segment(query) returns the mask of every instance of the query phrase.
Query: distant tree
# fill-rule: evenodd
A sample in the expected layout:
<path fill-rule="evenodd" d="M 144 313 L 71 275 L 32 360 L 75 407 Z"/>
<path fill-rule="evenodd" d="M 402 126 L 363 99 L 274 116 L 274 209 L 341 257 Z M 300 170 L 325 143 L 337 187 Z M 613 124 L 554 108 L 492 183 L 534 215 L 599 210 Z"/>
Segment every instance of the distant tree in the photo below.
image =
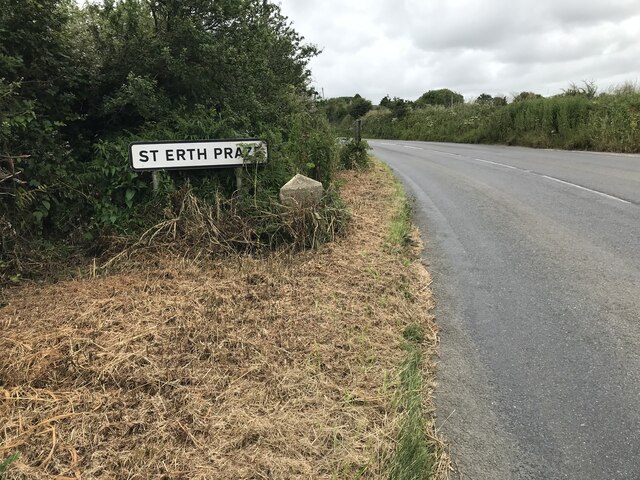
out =
<path fill-rule="evenodd" d="M 567 89 L 562 89 L 562 96 L 581 96 L 589 98 L 595 98 L 597 94 L 598 88 L 594 81 L 582 81 L 583 85 L 581 86 L 574 83 L 571 83 Z"/>
<path fill-rule="evenodd" d="M 495 96 L 497 97 L 493 97 L 492 102 L 495 106 L 502 106 L 507 105 L 507 100 L 505 96 Z"/>
<path fill-rule="evenodd" d="M 395 118 L 404 118 L 410 110 L 412 106 L 412 102 L 395 96 L 392 100 L 388 95 L 381 100 L 380 105 L 390 110 Z"/>
<path fill-rule="evenodd" d="M 477 97 L 476 102 L 477 103 L 485 104 L 492 103 L 493 103 L 494 98 L 490 94 L 482 93 Z"/>
<path fill-rule="evenodd" d="M 344 117 L 348 115 L 348 108 L 351 101 L 351 97 L 334 97 L 322 101 L 319 105 L 324 111 L 329 121 L 333 124 L 339 123 Z"/>
<path fill-rule="evenodd" d="M 503 96 L 498 96 L 494 97 L 489 94 L 483 93 L 476 98 L 476 103 L 481 104 L 490 104 L 496 106 L 502 106 L 507 104 L 507 99 Z"/>
<path fill-rule="evenodd" d="M 445 88 L 446 89 L 430 90 L 424 93 L 414 104 L 418 107 L 423 107 L 430 105 L 452 106 L 456 104 L 464 103 L 464 98 L 461 94 Z"/>
<path fill-rule="evenodd" d="M 359 118 L 363 116 L 372 109 L 372 102 L 361 97 L 360 95 L 356 94 L 353 98 L 348 108 L 348 113 L 355 119 Z"/>
<path fill-rule="evenodd" d="M 543 98 L 543 96 L 539 94 L 532 92 L 524 91 L 514 96 L 514 97 L 513 101 L 516 102 L 534 99 L 538 99 Z"/>
<path fill-rule="evenodd" d="M 392 101 L 389 95 L 387 94 L 386 96 L 382 98 L 379 104 L 380 106 L 388 108 L 391 108 L 393 102 Z"/>

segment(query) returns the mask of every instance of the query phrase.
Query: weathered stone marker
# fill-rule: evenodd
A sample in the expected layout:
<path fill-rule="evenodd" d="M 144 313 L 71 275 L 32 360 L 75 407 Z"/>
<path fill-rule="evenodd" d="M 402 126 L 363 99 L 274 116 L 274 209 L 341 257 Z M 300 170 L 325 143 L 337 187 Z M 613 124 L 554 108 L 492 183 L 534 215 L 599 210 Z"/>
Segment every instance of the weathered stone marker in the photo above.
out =
<path fill-rule="evenodd" d="M 322 183 L 300 174 L 297 174 L 281 188 L 279 196 L 282 204 L 292 208 L 299 207 L 307 207 L 317 205 L 321 200 L 323 193 L 323 187 Z"/>

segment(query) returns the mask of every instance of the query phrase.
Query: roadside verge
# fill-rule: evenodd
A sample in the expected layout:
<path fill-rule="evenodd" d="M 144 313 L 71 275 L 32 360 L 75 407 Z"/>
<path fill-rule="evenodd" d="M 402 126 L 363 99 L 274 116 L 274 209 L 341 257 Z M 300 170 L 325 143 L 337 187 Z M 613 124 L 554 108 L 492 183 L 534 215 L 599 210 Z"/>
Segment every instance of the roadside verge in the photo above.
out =
<path fill-rule="evenodd" d="M 369 171 L 344 173 L 342 194 L 354 218 L 348 235 L 315 251 L 262 258 L 239 256 L 204 261 L 164 256 L 103 277 L 90 276 L 48 285 L 28 285 L 8 291 L 8 304 L 0 310 L 0 351 L 7 352 L 0 360 L 0 418 L 5 419 L 0 436 L 0 460 L 17 451 L 21 455 L 8 471 L 7 478 L 93 477 L 97 476 L 191 478 L 426 478 L 430 472 L 446 478 L 447 460 L 432 423 L 433 355 L 438 336 L 430 311 L 432 307 L 429 276 L 419 260 L 419 237 L 410 225 L 406 200 L 388 169 L 377 163 Z"/>

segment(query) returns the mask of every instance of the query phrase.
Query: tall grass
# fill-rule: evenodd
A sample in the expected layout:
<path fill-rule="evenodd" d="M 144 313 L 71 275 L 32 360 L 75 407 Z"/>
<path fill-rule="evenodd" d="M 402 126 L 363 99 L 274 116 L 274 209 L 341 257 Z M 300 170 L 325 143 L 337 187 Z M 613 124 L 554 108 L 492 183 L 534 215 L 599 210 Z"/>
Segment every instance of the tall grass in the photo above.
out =
<path fill-rule="evenodd" d="M 365 135 L 371 138 L 389 138 L 418 140 L 517 145 L 545 148 L 572 149 L 640 153 L 640 93 L 639 89 L 626 86 L 615 91 L 597 96 L 582 94 L 567 94 L 546 98 L 535 98 L 518 101 L 502 106 L 487 104 L 460 104 L 450 108 L 434 106 L 416 109 L 402 119 L 395 119 L 389 110 L 377 110 L 367 115 L 363 124 Z"/>
<path fill-rule="evenodd" d="M 389 465 L 389 478 L 393 480 L 417 480 L 431 478 L 436 460 L 436 453 L 428 438 L 423 401 L 424 361 L 423 351 L 425 340 L 425 335 L 422 327 L 417 321 L 412 321 L 405 328 L 403 332 L 404 341 L 402 347 L 404 353 L 399 375 L 399 386 L 396 401 L 396 405 L 401 419 L 394 452 Z M 389 224 L 386 248 L 408 259 L 410 254 L 408 248 L 411 244 L 412 226 L 411 209 L 404 190 L 400 184 L 396 183 L 393 198 L 395 211 Z"/>
<path fill-rule="evenodd" d="M 394 195 L 395 211 L 390 221 L 386 245 L 390 251 L 403 252 L 411 245 L 412 223 L 412 210 L 403 188 L 399 183 L 396 183 Z"/>
<path fill-rule="evenodd" d="M 400 374 L 400 384 L 399 407 L 403 417 L 397 440 L 396 448 L 391 464 L 389 477 L 393 480 L 417 480 L 430 478 L 435 459 L 434 453 L 427 440 L 422 401 L 423 383 L 423 362 L 422 345 L 424 337 L 421 327 L 415 323 L 411 323 L 405 329 L 403 333 L 405 340 L 403 347 L 405 355 Z"/>

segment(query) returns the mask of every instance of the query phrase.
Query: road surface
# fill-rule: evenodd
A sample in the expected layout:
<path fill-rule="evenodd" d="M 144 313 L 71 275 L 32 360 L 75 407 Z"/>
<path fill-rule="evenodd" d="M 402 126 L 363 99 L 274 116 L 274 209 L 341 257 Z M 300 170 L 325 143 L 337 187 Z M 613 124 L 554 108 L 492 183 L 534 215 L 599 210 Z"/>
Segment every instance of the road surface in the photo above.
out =
<path fill-rule="evenodd" d="M 451 452 L 459 472 L 453 477 L 476 480 L 495 479 L 640 479 L 640 156 L 419 142 L 371 140 L 374 154 L 390 165 L 415 199 L 416 217 L 426 243 L 425 257 L 433 277 L 437 305 L 436 316 L 442 329 L 436 398 L 438 422 L 451 444 Z"/>

